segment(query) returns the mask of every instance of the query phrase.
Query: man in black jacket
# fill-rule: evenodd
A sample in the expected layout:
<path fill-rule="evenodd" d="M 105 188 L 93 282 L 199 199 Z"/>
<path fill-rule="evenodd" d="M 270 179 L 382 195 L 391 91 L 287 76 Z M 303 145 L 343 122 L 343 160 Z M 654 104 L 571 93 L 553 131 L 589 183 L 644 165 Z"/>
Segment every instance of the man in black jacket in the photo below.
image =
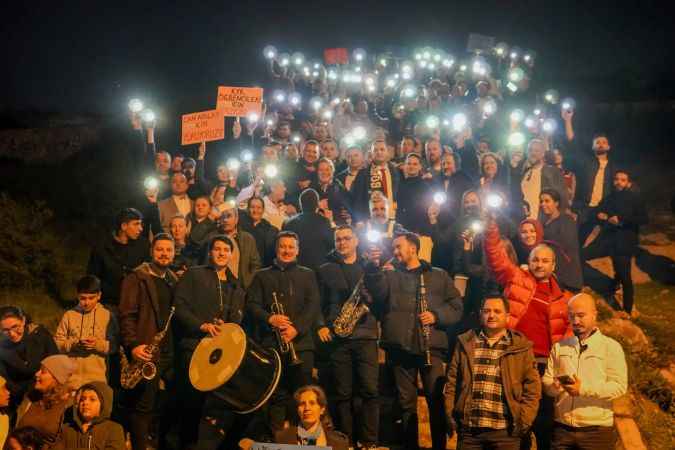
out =
<path fill-rule="evenodd" d="M 320 265 L 326 261 L 325 257 L 333 249 L 333 234 L 329 220 L 318 213 L 319 209 L 319 197 L 317 192 L 312 189 L 306 189 L 300 196 L 301 213 L 288 220 L 283 226 L 283 230 L 293 232 L 303 238 L 300 243 L 299 264 L 316 271 Z"/>
<path fill-rule="evenodd" d="M 335 230 L 335 244 L 336 250 L 330 253 L 327 262 L 320 267 L 319 273 L 322 289 L 326 324 L 334 335 L 334 349 L 330 356 L 334 374 L 338 428 L 350 437 L 353 443 L 359 440 L 365 449 L 377 447 L 379 414 L 378 389 L 378 378 L 379 372 L 377 340 L 378 336 L 377 321 L 372 311 L 368 296 L 363 287 L 363 261 L 357 255 L 358 238 L 351 226 L 341 225 Z M 351 298 L 353 292 L 359 299 L 357 308 L 366 312 L 355 323 L 353 331 L 345 336 L 337 320 L 346 301 Z M 352 402 L 354 392 L 364 401 L 361 409 L 363 416 L 359 422 L 359 430 L 355 437 L 353 430 Z M 361 289 L 354 290 L 357 284 L 361 284 Z"/>
<path fill-rule="evenodd" d="M 632 311 L 634 290 L 631 275 L 631 258 L 635 255 L 639 241 L 639 227 L 648 223 L 648 216 L 643 202 L 638 192 L 632 190 L 632 184 L 629 173 L 623 170 L 618 170 L 614 175 L 614 191 L 602 200 L 596 210 L 596 219 L 594 223 L 600 227 L 598 236 L 586 247 L 582 249 L 582 259 L 585 261 L 610 255 L 615 274 L 615 285 L 620 283 L 623 288 L 623 309 L 629 316 Z M 584 264 L 584 277 L 590 286 L 594 288 L 595 273 Z"/>
<path fill-rule="evenodd" d="M 380 270 L 375 256 L 368 254 L 369 263 L 366 267 L 365 285 L 378 307 L 382 308 L 382 346 L 387 353 L 387 362 L 392 367 L 401 408 L 406 443 L 405 449 L 418 449 L 417 376 L 421 376 L 429 411 L 433 450 L 445 449 L 446 439 L 446 422 L 444 417 L 442 391 L 444 380 L 443 359 L 448 349 L 448 339 L 445 329 L 461 320 L 462 305 L 459 293 L 445 271 L 433 267 L 418 258 L 419 238 L 413 233 L 404 233 L 394 240 L 394 254 L 400 267 L 396 270 Z M 421 284 L 422 278 L 426 287 L 426 302 L 421 301 Z M 431 365 L 426 366 L 428 354 Z"/>
<path fill-rule="evenodd" d="M 176 329 L 180 336 L 181 364 L 182 378 L 187 381 L 187 375 L 192 354 L 202 338 L 209 336 L 218 336 L 224 323 L 242 323 L 245 304 L 245 293 L 239 282 L 229 269 L 228 264 L 235 245 L 226 235 L 216 235 L 211 240 L 209 247 L 210 263 L 206 266 L 191 267 L 182 277 L 176 287 L 175 301 L 177 325 Z M 195 425 L 200 416 L 199 437 L 200 448 L 218 448 L 218 444 L 224 439 L 234 420 L 234 413 L 228 410 L 218 398 L 211 394 L 202 394 L 185 382 L 182 404 L 192 413 L 184 415 L 187 419 L 183 437 L 185 446 L 195 438 Z"/>
<path fill-rule="evenodd" d="M 273 431 L 282 429 L 286 415 L 286 405 L 293 392 L 300 387 L 309 383 L 314 362 L 314 345 L 312 337 L 313 326 L 320 314 L 320 296 L 315 274 L 311 269 L 298 265 L 299 240 L 297 234 L 287 231 L 278 233 L 276 246 L 277 256 L 272 265 L 257 272 L 247 293 L 246 310 L 254 327 L 254 334 L 261 346 L 278 348 L 277 335 L 286 343 L 293 345 L 301 364 L 291 364 L 289 352 L 282 355 L 283 372 L 280 382 L 270 401 L 270 421 Z M 276 314 L 271 311 L 275 298 L 283 306 L 284 314 Z"/>
<path fill-rule="evenodd" d="M 143 262 L 148 259 L 150 246 L 148 240 L 141 235 L 143 228 L 142 222 L 143 216 L 139 211 L 133 208 L 125 208 L 117 215 L 114 233 L 93 249 L 88 262 L 87 273 L 98 277 L 101 281 L 102 296 L 101 302 L 116 315 L 120 296 L 120 287 L 123 278 Z"/>
<path fill-rule="evenodd" d="M 419 234 L 430 235 L 430 225 L 427 216 L 427 210 L 431 203 L 432 199 L 431 183 L 421 176 L 423 165 L 422 159 L 418 154 L 412 153 L 407 156 L 405 161 L 404 170 L 405 177 L 399 184 L 397 195 L 397 205 L 396 216 L 397 220 L 405 229 Z"/>

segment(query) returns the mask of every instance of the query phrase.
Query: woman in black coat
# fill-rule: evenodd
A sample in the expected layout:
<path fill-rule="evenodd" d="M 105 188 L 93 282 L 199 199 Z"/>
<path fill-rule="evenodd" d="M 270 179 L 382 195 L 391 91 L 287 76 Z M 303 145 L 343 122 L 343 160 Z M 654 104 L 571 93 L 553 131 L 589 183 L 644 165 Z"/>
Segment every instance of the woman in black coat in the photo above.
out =
<path fill-rule="evenodd" d="M 0 310 L 0 326 L 3 331 L 0 341 L 0 375 L 6 379 L 8 388 L 11 394 L 11 401 L 10 408 L 14 408 L 22 401 L 23 397 L 35 381 L 35 374 L 41 366 L 41 362 L 45 357 L 59 353 L 52 336 L 47 329 L 40 325 L 34 324 L 21 308 L 13 306 L 2 306 Z"/>
<path fill-rule="evenodd" d="M 561 286 L 573 292 L 579 292 L 583 285 L 577 225 L 570 215 L 562 213 L 560 209 L 561 198 L 559 193 L 553 189 L 543 189 L 540 195 L 540 206 L 545 216 L 544 225 L 544 240 L 552 243 L 556 253 L 556 267 L 555 272 Z"/>
<path fill-rule="evenodd" d="M 240 219 L 239 228 L 251 234 L 255 239 L 258 252 L 261 258 L 263 268 L 272 264 L 275 256 L 275 245 L 278 229 L 269 223 L 270 222 L 263 218 L 264 210 L 265 205 L 263 199 L 257 196 L 254 196 L 248 199 L 246 214 L 240 214 Z"/>

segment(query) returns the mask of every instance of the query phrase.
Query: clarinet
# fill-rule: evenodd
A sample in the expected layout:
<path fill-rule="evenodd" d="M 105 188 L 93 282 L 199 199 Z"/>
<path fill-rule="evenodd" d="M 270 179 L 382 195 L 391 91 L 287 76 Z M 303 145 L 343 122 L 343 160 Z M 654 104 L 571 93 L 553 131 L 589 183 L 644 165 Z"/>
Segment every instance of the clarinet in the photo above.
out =
<path fill-rule="evenodd" d="M 432 366 L 431 359 L 430 343 L 431 331 L 431 325 L 422 325 L 422 334 L 423 340 L 422 344 L 425 358 L 424 366 Z M 420 273 L 419 302 L 419 308 L 420 314 L 428 311 L 428 305 L 425 282 L 424 283 L 423 273 Z"/>

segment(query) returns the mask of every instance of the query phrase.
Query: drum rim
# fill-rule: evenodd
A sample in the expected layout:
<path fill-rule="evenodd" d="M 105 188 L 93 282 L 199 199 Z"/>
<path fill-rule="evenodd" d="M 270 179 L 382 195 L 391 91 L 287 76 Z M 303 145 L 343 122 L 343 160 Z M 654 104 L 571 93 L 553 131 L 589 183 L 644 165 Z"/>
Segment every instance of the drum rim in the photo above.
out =
<path fill-rule="evenodd" d="M 231 374 L 227 380 L 222 384 L 226 383 L 234 377 L 239 369 L 244 358 L 248 347 L 247 336 L 245 332 L 241 326 L 235 323 L 225 323 L 224 326 L 229 326 L 233 327 L 244 336 L 244 341 L 245 345 L 238 358 L 237 367 Z M 209 339 L 213 340 L 217 338 L 209 335 L 202 338 L 196 348 L 193 350 L 189 366 L 188 367 L 188 378 L 192 386 L 197 390 L 201 392 L 209 392 L 214 389 L 203 390 L 196 387 L 192 378 L 190 369 L 197 349 L 205 339 Z"/>
<path fill-rule="evenodd" d="M 243 411 L 234 411 L 235 413 L 240 414 L 247 414 L 251 413 L 255 411 L 264 405 L 274 393 L 280 380 L 281 374 L 283 369 L 280 356 L 276 349 L 272 348 L 268 348 L 268 350 L 272 351 L 275 357 L 276 361 L 275 373 L 273 382 L 270 386 L 265 394 L 260 401 L 259 401 L 251 408 L 247 410 Z"/>

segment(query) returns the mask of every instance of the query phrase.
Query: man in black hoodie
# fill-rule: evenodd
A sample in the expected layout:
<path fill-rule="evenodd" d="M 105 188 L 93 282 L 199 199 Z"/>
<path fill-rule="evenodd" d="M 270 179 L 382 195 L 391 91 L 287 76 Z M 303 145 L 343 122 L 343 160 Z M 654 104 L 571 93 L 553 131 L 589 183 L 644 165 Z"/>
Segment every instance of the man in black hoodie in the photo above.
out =
<path fill-rule="evenodd" d="M 148 259 L 150 246 L 148 240 L 142 236 L 143 227 L 142 223 L 143 219 L 141 212 L 133 208 L 125 208 L 117 214 L 114 232 L 93 249 L 88 262 L 87 273 L 98 277 L 101 281 L 102 303 L 116 315 L 120 297 L 120 288 L 123 278 L 132 272 L 135 268 Z"/>
<path fill-rule="evenodd" d="M 597 208 L 595 224 L 599 226 L 599 234 L 589 245 L 582 249 L 582 259 L 585 261 L 610 255 L 615 273 L 615 283 L 623 286 L 623 309 L 629 316 L 632 311 L 634 290 L 631 275 L 631 260 L 637 249 L 639 241 L 639 227 L 648 223 L 648 216 L 643 202 L 639 193 L 631 189 L 632 183 L 629 173 L 623 170 L 617 170 L 614 175 L 614 191 L 602 200 Z M 590 286 L 594 287 L 593 281 L 595 272 L 587 270 L 588 266 L 584 264 L 584 276 Z"/>
<path fill-rule="evenodd" d="M 405 161 L 404 168 L 405 178 L 399 183 L 397 195 L 396 194 L 397 202 L 396 219 L 405 229 L 419 234 L 430 235 L 430 225 L 427 216 L 427 210 L 431 203 L 432 195 L 431 184 L 421 176 L 423 165 L 422 159 L 419 154 L 412 153 L 407 156 Z"/>
<path fill-rule="evenodd" d="M 460 320 L 462 313 L 462 304 L 460 296 L 446 272 L 420 260 L 418 256 L 420 245 L 418 236 L 413 233 L 404 233 L 394 240 L 394 254 L 400 267 L 395 270 L 381 270 L 377 258 L 369 253 L 364 284 L 373 297 L 375 304 L 382 309 L 382 346 L 387 353 L 387 362 L 392 367 L 402 413 L 406 449 L 418 449 L 417 376 L 421 376 L 425 395 L 429 409 L 433 450 L 445 449 L 446 439 L 446 425 L 443 408 L 442 389 L 444 380 L 443 361 L 448 349 L 448 339 L 446 329 Z M 422 296 L 421 281 L 425 284 L 426 295 Z"/>
<path fill-rule="evenodd" d="M 369 298 L 363 287 L 363 260 L 358 256 L 357 249 L 359 241 L 353 229 L 347 225 L 340 225 L 335 232 L 335 250 L 329 254 L 327 263 L 321 266 L 318 273 L 321 282 L 326 323 L 330 330 L 329 339 L 334 340 L 334 349 L 330 356 L 335 385 L 338 428 L 350 437 L 353 443 L 359 440 L 364 448 L 373 448 L 377 447 L 379 413 L 378 390 L 378 378 L 379 372 L 377 340 L 378 336 L 377 323 Z M 353 431 L 352 400 L 355 392 L 363 400 L 362 409 L 363 417 L 358 421 L 359 429 L 356 437 Z M 351 311 L 359 310 L 364 311 L 362 316 L 340 314 L 347 300 L 360 304 Z M 346 334 L 341 325 L 355 323 L 352 333 Z M 343 320 L 349 317 L 356 320 Z M 357 380 L 355 385 L 354 374 Z"/>
<path fill-rule="evenodd" d="M 299 240 L 297 233 L 282 231 L 277 235 L 276 250 L 276 257 L 273 264 L 257 272 L 247 292 L 246 312 L 250 317 L 254 329 L 253 334 L 262 346 L 278 348 L 277 336 L 289 345 L 293 345 L 300 362 L 293 365 L 290 356 L 290 351 L 281 355 L 283 367 L 281 379 L 277 388 L 270 400 L 270 423 L 273 431 L 281 430 L 287 415 L 286 406 L 293 392 L 300 387 L 309 384 L 314 363 L 314 343 L 312 337 L 313 327 L 320 315 L 320 296 L 315 274 L 311 269 L 298 264 Z M 284 308 L 283 314 L 272 312 L 272 305 L 275 300 Z"/>

